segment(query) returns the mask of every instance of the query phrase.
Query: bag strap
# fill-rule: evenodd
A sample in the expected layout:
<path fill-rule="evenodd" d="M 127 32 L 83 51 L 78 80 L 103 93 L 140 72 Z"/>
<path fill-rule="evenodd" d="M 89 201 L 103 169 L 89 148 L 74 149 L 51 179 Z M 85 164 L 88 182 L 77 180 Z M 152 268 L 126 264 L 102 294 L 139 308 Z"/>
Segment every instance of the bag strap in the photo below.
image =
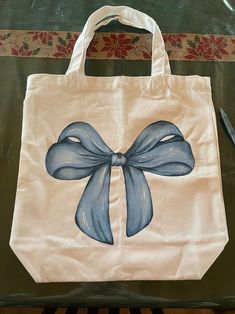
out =
<path fill-rule="evenodd" d="M 152 41 L 152 60 L 151 75 L 171 74 L 168 56 L 166 52 L 164 42 L 159 28 L 154 19 L 142 12 L 126 6 L 103 6 L 92 14 L 91 14 L 86 23 L 83 30 L 75 44 L 70 63 L 66 75 L 72 72 L 76 72 L 80 75 L 85 75 L 84 71 L 84 67 L 86 56 L 86 51 L 96 31 L 100 26 L 108 24 L 111 20 L 117 20 L 121 23 L 135 27 L 145 29 L 149 31 L 153 34 Z"/>

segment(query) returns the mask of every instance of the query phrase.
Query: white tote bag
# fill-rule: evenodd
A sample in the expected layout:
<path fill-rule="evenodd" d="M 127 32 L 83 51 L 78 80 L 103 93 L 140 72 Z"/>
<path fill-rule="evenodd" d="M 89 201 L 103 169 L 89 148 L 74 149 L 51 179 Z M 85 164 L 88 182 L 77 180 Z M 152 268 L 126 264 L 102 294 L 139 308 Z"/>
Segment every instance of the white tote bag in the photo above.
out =
<path fill-rule="evenodd" d="M 215 114 L 211 96 L 210 78 L 206 77 L 171 75 L 169 63 L 161 33 L 154 20 L 145 14 L 125 6 L 104 6 L 90 16 L 75 46 L 68 70 L 65 75 L 34 74 L 28 77 L 24 108 L 21 152 L 18 183 L 10 244 L 12 249 L 36 282 L 143 280 L 159 280 L 200 279 L 222 251 L 228 239 L 220 173 L 220 164 Z M 83 74 L 86 50 L 97 28 L 117 18 L 121 23 L 148 30 L 153 33 L 151 77 L 90 77 Z"/>

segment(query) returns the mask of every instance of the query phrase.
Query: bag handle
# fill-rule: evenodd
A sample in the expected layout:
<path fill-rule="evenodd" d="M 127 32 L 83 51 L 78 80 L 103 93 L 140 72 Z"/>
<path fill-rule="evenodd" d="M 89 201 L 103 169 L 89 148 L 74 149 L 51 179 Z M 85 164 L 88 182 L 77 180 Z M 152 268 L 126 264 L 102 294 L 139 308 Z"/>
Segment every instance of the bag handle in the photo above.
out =
<path fill-rule="evenodd" d="M 96 31 L 100 26 L 108 24 L 111 20 L 119 20 L 120 23 L 139 28 L 143 28 L 149 31 L 153 34 L 152 43 L 152 60 L 151 75 L 167 74 L 171 74 L 168 56 L 166 52 L 164 42 L 159 28 L 154 19 L 142 12 L 126 6 L 103 6 L 92 14 L 91 14 L 86 23 L 83 30 L 75 44 L 70 63 L 66 74 L 70 74 L 72 72 L 76 72 L 80 75 L 85 75 L 84 68 L 86 56 L 86 51 Z"/>

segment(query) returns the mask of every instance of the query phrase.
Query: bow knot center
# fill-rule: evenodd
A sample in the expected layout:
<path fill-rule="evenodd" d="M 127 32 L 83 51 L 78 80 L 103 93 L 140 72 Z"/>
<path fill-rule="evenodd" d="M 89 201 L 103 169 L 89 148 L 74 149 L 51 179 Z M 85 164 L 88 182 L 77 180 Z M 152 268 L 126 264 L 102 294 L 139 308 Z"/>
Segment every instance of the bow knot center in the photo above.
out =
<path fill-rule="evenodd" d="M 126 162 L 126 157 L 121 153 L 115 153 L 113 154 L 112 154 L 111 158 L 111 162 L 112 166 L 123 166 Z"/>

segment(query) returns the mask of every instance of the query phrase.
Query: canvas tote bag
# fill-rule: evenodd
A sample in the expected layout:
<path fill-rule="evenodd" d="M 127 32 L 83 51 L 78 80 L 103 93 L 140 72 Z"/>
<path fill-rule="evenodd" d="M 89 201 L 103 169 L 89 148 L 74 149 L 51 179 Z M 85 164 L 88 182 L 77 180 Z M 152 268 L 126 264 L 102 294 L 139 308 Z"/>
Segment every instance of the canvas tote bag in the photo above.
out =
<path fill-rule="evenodd" d="M 18 183 L 10 244 L 12 249 L 36 282 L 141 280 L 200 279 L 222 251 L 228 239 L 221 183 L 218 141 L 215 115 L 211 95 L 210 79 L 206 77 L 171 75 L 169 63 L 161 33 L 154 20 L 145 14 L 125 6 L 105 6 L 93 13 L 89 18 L 75 46 L 69 67 L 65 75 L 34 74 L 28 77 L 24 108 L 21 152 Z M 116 18 L 123 24 L 145 29 L 153 33 L 151 76 L 143 77 L 116 76 L 112 77 L 90 77 L 83 74 L 86 51 L 96 29 Z"/>

